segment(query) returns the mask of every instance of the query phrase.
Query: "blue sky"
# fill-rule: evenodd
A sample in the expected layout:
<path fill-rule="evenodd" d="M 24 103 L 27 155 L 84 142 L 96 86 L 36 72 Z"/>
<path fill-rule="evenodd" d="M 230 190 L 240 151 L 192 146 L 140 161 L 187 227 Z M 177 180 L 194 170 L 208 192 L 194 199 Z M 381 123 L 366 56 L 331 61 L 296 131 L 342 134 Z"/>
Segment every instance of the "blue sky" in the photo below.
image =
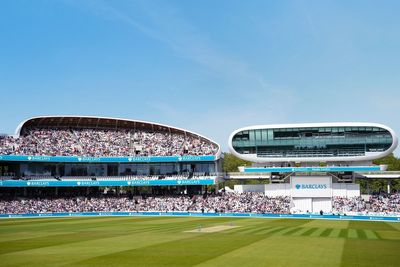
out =
<path fill-rule="evenodd" d="M 237 1 L 233 0 L 217 1 L 162 1 L 103 1 L 68 0 L 28 1 L 11 0 L 0 2 L 0 85 L 1 99 L 0 132 L 12 133 L 20 121 L 36 115 L 66 114 L 111 116 L 152 121 L 189 129 L 215 139 L 226 151 L 228 135 L 235 129 L 254 124 L 348 121 L 384 123 L 400 134 L 400 15 L 400 1 Z"/>

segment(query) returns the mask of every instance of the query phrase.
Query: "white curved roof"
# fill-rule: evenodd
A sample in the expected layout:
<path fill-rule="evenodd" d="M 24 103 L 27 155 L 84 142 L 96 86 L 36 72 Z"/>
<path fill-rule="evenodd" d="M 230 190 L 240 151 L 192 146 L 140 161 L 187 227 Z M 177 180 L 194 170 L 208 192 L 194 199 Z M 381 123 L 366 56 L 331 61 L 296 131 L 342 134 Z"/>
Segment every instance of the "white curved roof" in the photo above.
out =
<path fill-rule="evenodd" d="M 49 119 L 53 118 L 57 119 L 66 118 L 82 118 L 111 120 L 143 124 L 147 124 L 165 128 L 171 129 L 199 137 L 215 144 L 219 148 L 215 156 L 217 160 L 221 154 L 221 148 L 219 144 L 211 139 L 197 133 L 187 130 L 180 128 L 153 122 L 138 120 L 134 120 L 121 118 L 109 117 L 96 116 L 66 115 L 49 115 L 47 116 L 37 116 L 29 118 L 21 122 L 17 127 L 15 131 L 15 136 L 19 137 L 22 129 L 29 121 L 41 119 Z"/>
<path fill-rule="evenodd" d="M 354 122 L 331 122 L 327 123 L 311 123 L 289 124 L 256 125 L 241 128 L 234 131 L 230 136 L 228 142 L 228 146 L 232 154 L 242 159 L 258 163 L 277 162 L 330 162 L 353 161 L 367 161 L 372 160 L 386 156 L 393 152 L 396 148 L 398 144 L 398 138 L 393 130 L 387 126 L 376 123 Z M 255 154 L 241 154 L 235 151 L 232 144 L 233 137 L 239 132 L 248 130 L 294 128 L 312 128 L 315 127 L 378 127 L 387 130 L 392 136 L 393 141 L 389 149 L 383 152 L 371 153 L 367 155 L 363 156 L 335 157 L 285 157 L 273 158 L 259 157 Z"/>

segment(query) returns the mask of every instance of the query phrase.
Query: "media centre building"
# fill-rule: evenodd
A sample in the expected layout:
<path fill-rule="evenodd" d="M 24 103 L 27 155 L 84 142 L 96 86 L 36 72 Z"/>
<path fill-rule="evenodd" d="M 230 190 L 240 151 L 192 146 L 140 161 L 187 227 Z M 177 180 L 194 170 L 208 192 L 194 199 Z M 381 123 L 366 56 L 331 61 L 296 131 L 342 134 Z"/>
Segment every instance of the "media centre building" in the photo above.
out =
<path fill-rule="evenodd" d="M 332 197 L 360 197 L 360 186 L 355 182 L 355 178 L 367 172 L 374 172 L 382 170 L 383 166 L 374 166 L 371 161 L 388 155 L 394 151 L 398 144 L 398 138 L 392 129 L 382 124 L 372 123 L 340 122 L 342 123 L 313 123 L 295 124 L 261 125 L 245 127 L 234 131 L 229 137 L 228 146 L 232 154 L 244 160 L 252 162 L 254 166 L 240 168 L 240 171 L 248 173 L 270 173 L 270 183 L 263 185 L 245 185 L 237 186 L 236 191 L 243 192 L 263 192 L 270 197 L 285 196 L 290 196 L 292 200 L 291 205 L 291 212 L 310 212 L 315 213 L 332 211 Z"/>

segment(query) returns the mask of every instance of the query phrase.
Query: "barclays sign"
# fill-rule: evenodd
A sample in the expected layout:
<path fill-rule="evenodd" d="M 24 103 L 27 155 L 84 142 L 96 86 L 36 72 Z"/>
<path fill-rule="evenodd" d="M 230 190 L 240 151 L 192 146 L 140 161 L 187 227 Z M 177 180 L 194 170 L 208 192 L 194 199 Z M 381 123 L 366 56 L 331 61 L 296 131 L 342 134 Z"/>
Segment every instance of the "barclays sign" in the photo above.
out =
<path fill-rule="evenodd" d="M 294 197 L 308 198 L 313 197 L 332 197 L 332 178 L 329 176 L 291 176 L 291 196 Z"/>
<path fill-rule="evenodd" d="M 296 184 L 295 187 L 297 189 L 327 189 L 328 187 L 328 185 L 326 184 Z"/>

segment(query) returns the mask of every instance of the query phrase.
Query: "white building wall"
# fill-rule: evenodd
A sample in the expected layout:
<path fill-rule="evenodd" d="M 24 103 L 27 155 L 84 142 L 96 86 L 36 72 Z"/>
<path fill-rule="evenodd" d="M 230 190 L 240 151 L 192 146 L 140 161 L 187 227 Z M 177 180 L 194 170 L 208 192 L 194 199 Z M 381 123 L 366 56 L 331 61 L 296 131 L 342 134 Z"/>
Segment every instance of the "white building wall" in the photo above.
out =
<path fill-rule="evenodd" d="M 312 198 L 293 198 L 293 206 L 291 209 L 292 212 L 307 212 L 307 211 L 311 212 L 312 210 Z"/>
<path fill-rule="evenodd" d="M 324 213 L 328 213 L 331 212 L 332 208 L 332 203 L 331 198 L 313 198 L 312 201 L 312 212 L 317 213 L 318 213 L 322 210 Z"/>
<path fill-rule="evenodd" d="M 345 186 L 346 184 L 337 183 L 333 183 L 332 186 L 332 191 L 333 189 L 332 194 L 333 196 L 342 197 L 346 197 L 346 190 Z"/>
<path fill-rule="evenodd" d="M 360 185 L 358 184 L 347 184 L 347 197 L 356 197 L 360 196 Z"/>
<path fill-rule="evenodd" d="M 266 184 L 265 187 L 265 195 L 270 197 L 285 196 L 291 196 L 291 188 L 290 184 L 286 183 L 282 184 Z"/>
<path fill-rule="evenodd" d="M 338 183 L 334 183 L 332 186 L 332 194 L 333 196 L 342 197 L 355 197 L 360 196 L 360 188 L 359 184 L 350 184 Z"/>
<path fill-rule="evenodd" d="M 237 193 L 254 192 L 259 192 L 264 193 L 265 191 L 265 184 L 256 184 L 254 185 L 234 185 L 234 191 Z"/>

